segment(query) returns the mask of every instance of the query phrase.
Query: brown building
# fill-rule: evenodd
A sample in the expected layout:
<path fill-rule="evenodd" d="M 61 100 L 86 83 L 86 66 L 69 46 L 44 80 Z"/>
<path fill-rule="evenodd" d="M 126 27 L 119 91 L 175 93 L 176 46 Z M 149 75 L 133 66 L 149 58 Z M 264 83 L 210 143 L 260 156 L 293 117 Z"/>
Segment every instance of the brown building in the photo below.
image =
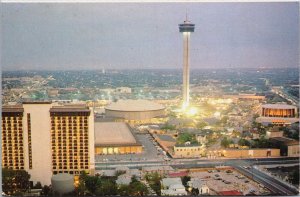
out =
<path fill-rule="evenodd" d="M 89 119 L 91 112 L 89 108 L 82 106 L 60 106 L 56 107 L 54 106 L 50 109 L 51 127 L 52 160 L 52 170 L 54 174 L 58 173 L 62 173 L 79 174 L 83 170 L 89 172 L 90 161 L 89 146 L 90 143 L 94 143 L 89 138 L 89 128 L 90 124 Z"/>
<path fill-rule="evenodd" d="M 141 153 L 143 150 L 142 146 L 137 140 L 130 126 L 127 124 L 123 122 L 96 122 L 95 125 L 95 153 L 98 154 L 120 154 L 137 153 Z"/>
<path fill-rule="evenodd" d="M 199 145 L 177 145 L 175 146 L 174 147 L 174 157 L 177 158 L 186 158 L 197 157 L 201 157 L 201 155 L 203 152 L 203 151 Z"/>
<path fill-rule="evenodd" d="M 24 109 L 20 106 L 10 107 L 2 108 L 2 167 L 9 167 L 15 170 L 24 169 L 25 165 L 24 156 L 24 145 L 23 122 Z"/>
<path fill-rule="evenodd" d="M 268 139 L 273 143 L 274 147 L 280 148 L 280 152 L 281 156 L 289 156 L 293 157 L 295 156 L 299 156 L 299 141 L 290 138 L 282 137 L 276 137 Z"/>
<path fill-rule="evenodd" d="M 261 157 L 279 157 L 280 155 L 280 149 L 226 149 L 221 152 L 224 156 L 224 157 L 231 158 L 244 158 Z"/>
<path fill-rule="evenodd" d="M 264 117 L 274 117 L 291 118 L 296 117 L 297 111 L 297 107 L 292 105 L 282 104 L 264 104 L 266 105 L 262 105 L 261 114 Z"/>
<path fill-rule="evenodd" d="M 266 104 L 261 106 L 261 116 L 256 119 L 256 121 L 265 125 L 271 124 L 276 125 L 288 125 L 297 122 L 299 122 L 298 113 L 298 109 L 296 106 L 284 104 Z"/>
<path fill-rule="evenodd" d="M 22 105 L 2 106 L 2 167 L 6 167 L 14 169 L 25 169 L 31 176 L 31 181 L 35 182 L 39 181 L 43 184 L 50 184 L 52 175 L 58 173 L 78 174 L 83 170 L 93 175 L 94 169 L 94 120 L 93 111 L 83 105 L 72 106 L 68 105 L 61 106 L 56 103 L 44 102 L 23 102 Z"/>

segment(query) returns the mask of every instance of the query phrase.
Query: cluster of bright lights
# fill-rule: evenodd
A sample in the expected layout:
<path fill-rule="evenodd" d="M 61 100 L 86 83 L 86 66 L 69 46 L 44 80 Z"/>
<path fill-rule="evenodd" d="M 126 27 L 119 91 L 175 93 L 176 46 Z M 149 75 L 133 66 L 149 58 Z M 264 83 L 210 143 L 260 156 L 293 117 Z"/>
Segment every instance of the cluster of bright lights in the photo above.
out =
<path fill-rule="evenodd" d="M 183 104 L 181 109 L 181 113 L 186 115 L 187 116 L 194 116 L 198 113 L 198 109 L 195 107 L 190 107 Z"/>
<path fill-rule="evenodd" d="M 188 110 L 186 112 L 187 115 L 190 116 L 194 116 L 198 113 L 198 109 L 194 107 L 192 107 L 188 108 Z"/>
<path fill-rule="evenodd" d="M 214 115 L 216 117 L 220 117 L 221 113 L 219 112 L 215 112 Z"/>

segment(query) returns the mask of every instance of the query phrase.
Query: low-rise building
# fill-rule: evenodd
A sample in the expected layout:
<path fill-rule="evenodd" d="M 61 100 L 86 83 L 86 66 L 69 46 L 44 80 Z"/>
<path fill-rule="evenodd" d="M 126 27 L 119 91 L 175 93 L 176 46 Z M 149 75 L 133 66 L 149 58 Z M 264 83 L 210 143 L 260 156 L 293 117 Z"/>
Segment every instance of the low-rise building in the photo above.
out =
<path fill-rule="evenodd" d="M 266 132 L 266 139 L 277 137 L 283 137 L 283 131 L 278 131 L 280 130 L 276 127 L 274 128 L 273 129 Z"/>
<path fill-rule="evenodd" d="M 275 147 L 280 148 L 280 155 L 283 156 L 291 156 L 289 157 L 299 156 L 299 141 L 297 141 L 297 140 L 285 137 L 274 137 L 269 139 L 270 141 Z"/>
<path fill-rule="evenodd" d="M 174 170 L 171 166 L 152 166 L 150 167 L 142 167 L 142 176 L 146 175 L 148 173 L 157 173 L 162 176 L 163 176 L 170 173 L 171 172 L 175 171 Z"/>
<path fill-rule="evenodd" d="M 201 144 L 206 144 L 207 142 L 206 135 L 196 135 L 196 140 Z"/>
<path fill-rule="evenodd" d="M 164 196 L 184 195 L 187 195 L 187 190 L 186 192 L 184 185 L 183 187 L 182 182 L 180 178 L 163 178 L 161 182 L 162 189 L 161 190 L 161 195 Z"/>
<path fill-rule="evenodd" d="M 271 149 L 267 148 L 265 149 L 261 148 L 263 149 L 224 149 L 222 152 L 223 156 L 229 158 L 243 158 L 260 157 L 279 157 L 280 155 L 280 149 Z"/>
<path fill-rule="evenodd" d="M 188 182 L 188 186 L 192 189 L 198 189 L 199 191 L 199 195 L 204 195 L 204 194 L 208 195 L 210 191 L 210 190 L 206 184 L 199 178 L 190 178 L 192 179 Z"/>
<path fill-rule="evenodd" d="M 299 142 L 296 142 L 292 143 L 288 143 L 288 156 L 291 157 L 298 157 L 300 156 L 299 152 L 300 146 L 299 147 Z"/>
<path fill-rule="evenodd" d="M 129 125 L 123 122 L 96 122 L 95 125 L 95 153 L 98 154 L 120 154 L 137 153 L 141 153 L 142 151 L 142 146 L 140 142 L 138 142 L 134 133 Z"/>
<path fill-rule="evenodd" d="M 202 153 L 201 147 L 200 145 L 196 145 L 188 144 L 186 145 L 175 145 L 174 148 L 174 157 L 177 158 L 183 158 L 200 157 Z"/>

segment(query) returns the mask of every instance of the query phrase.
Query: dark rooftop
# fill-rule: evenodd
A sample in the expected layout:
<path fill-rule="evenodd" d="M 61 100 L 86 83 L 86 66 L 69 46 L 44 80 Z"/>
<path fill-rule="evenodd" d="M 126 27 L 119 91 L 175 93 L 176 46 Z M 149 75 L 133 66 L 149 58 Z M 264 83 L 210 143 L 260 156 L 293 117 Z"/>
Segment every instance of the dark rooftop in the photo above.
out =
<path fill-rule="evenodd" d="M 3 106 L 2 109 L 2 113 L 5 112 L 3 113 L 8 112 L 24 112 L 24 110 L 22 106 L 20 105 L 15 105 L 13 106 Z"/>
<path fill-rule="evenodd" d="M 157 135 L 159 139 L 163 141 L 176 142 L 176 140 L 169 135 Z"/>

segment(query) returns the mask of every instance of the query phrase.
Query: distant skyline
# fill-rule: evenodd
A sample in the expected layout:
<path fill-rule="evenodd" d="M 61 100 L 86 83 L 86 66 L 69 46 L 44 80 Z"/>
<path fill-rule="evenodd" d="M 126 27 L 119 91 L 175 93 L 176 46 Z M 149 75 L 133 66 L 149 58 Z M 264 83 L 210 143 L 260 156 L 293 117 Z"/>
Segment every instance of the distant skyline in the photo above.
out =
<path fill-rule="evenodd" d="M 93 3 L 86 4 L 72 3 L 65 4 L 57 3 L 48 4 L 30 3 L 23 4 L 19 3 L 2 4 L 1 52 L 2 58 L 2 70 L 50 70 L 119 69 L 157 69 L 161 68 L 182 69 L 182 36 L 178 30 L 178 24 L 184 22 L 187 9 L 189 19 L 196 24 L 195 31 L 191 37 L 191 54 L 190 61 L 191 69 L 212 68 L 262 68 L 299 67 L 299 2 L 272 3 Z"/>

